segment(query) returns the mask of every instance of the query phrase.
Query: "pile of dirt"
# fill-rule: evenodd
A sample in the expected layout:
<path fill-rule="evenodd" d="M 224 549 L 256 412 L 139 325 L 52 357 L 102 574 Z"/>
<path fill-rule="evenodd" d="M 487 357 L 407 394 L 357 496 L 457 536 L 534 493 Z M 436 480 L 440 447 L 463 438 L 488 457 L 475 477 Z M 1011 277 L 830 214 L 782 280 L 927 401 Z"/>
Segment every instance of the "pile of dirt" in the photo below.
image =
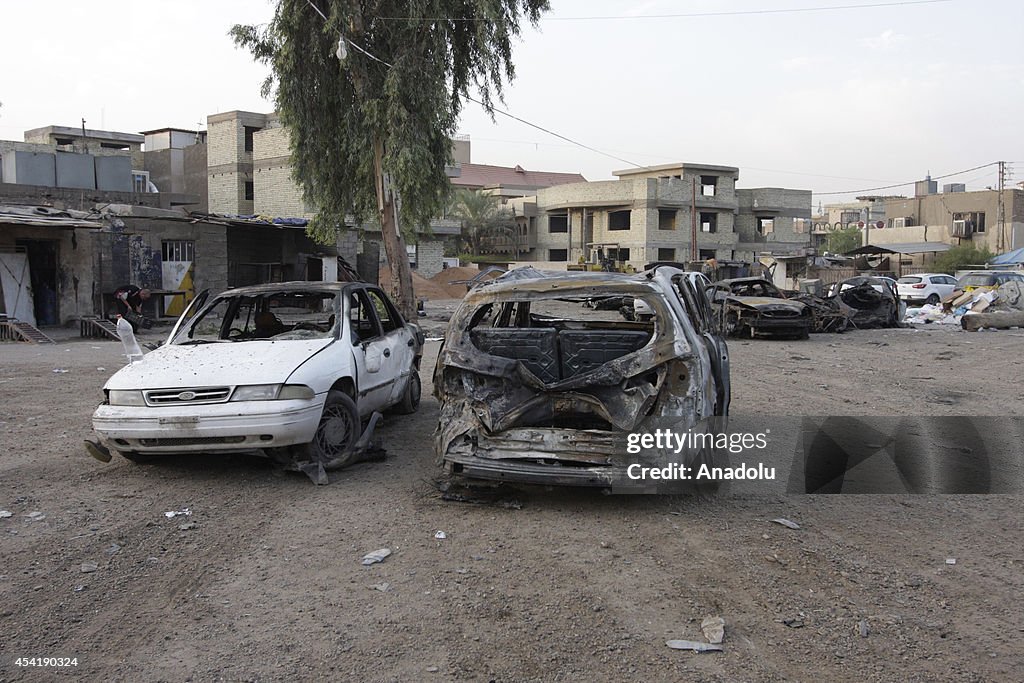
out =
<path fill-rule="evenodd" d="M 481 271 L 477 268 L 472 266 L 463 266 L 461 267 L 452 267 L 442 270 L 431 278 L 432 282 L 440 284 L 450 291 L 454 297 L 460 298 L 466 294 L 466 284 L 451 284 L 454 282 L 469 280 L 479 275 Z M 499 273 L 495 272 L 485 277 L 491 278 L 496 277 Z"/>
<path fill-rule="evenodd" d="M 422 276 L 414 270 L 412 274 L 412 281 L 414 293 L 417 299 L 432 300 L 462 298 L 466 291 L 464 285 L 447 287 L 442 284 L 434 282 Z M 385 266 L 379 270 L 379 284 L 386 291 L 390 292 L 394 290 L 391 271 L 389 267 Z M 456 291 L 457 286 L 461 288 Z"/>

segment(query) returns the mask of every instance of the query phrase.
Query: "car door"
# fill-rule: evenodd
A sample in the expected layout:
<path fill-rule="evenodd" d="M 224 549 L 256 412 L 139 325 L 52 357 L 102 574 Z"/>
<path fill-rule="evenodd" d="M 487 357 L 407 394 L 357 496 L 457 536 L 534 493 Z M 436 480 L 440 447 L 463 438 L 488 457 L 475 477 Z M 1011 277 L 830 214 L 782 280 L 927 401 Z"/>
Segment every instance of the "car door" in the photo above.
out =
<path fill-rule="evenodd" d="M 390 368 L 390 361 L 392 340 L 384 335 L 373 304 L 364 288 L 354 288 L 349 290 L 346 314 L 347 330 L 342 333 L 347 334 L 351 342 L 354 362 L 357 369 L 356 381 L 358 396 L 357 404 L 361 416 L 366 416 L 374 411 L 384 409 L 390 397 L 394 380 Z"/>
<path fill-rule="evenodd" d="M 382 291 L 369 286 L 366 291 L 380 323 L 386 345 L 384 352 L 384 366 L 381 370 L 392 377 L 390 394 L 384 405 L 389 406 L 399 401 L 404 393 L 409 377 L 413 371 L 416 341 L 412 332 L 405 323 L 395 307 Z"/>

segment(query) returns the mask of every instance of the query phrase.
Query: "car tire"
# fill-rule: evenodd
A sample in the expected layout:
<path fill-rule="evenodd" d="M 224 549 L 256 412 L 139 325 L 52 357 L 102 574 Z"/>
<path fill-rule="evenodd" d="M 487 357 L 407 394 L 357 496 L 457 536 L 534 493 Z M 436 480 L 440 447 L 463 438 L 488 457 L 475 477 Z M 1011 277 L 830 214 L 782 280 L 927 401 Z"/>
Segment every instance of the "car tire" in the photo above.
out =
<path fill-rule="evenodd" d="M 307 460 L 315 463 L 319 462 L 327 469 L 343 467 L 355 461 L 356 455 L 353 448 L 361 432 L 361 425 L 356 404 L 351 397 L 341 391 L 333 390 L 328 393 L 323 410 L 313 441 L 298 448 L 296 461 Z"/>
<path fill-rule="evenodd" d="M 925 303 L 931 305 L 935 305 L 940 302 L 940 298 L 937 293 L 933 293 L 925 299 Z"/>
<path fill-rule="evenodd" d="M 420 403 L 422 388 L 418 372 L 414 370 L 410 377 L 409 381 L 400 401 L 392 409 L 395 414 L 411 414 L 416 412 Z"/>

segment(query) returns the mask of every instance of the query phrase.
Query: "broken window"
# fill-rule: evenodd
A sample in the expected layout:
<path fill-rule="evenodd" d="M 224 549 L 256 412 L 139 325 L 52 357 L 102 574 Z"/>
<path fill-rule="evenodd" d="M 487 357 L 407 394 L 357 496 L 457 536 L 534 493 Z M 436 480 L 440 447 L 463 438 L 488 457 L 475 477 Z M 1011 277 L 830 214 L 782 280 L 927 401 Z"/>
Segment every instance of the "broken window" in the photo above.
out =
<path fill-rule="evenodd" d="M 130 149 L 129 145 L 125 144 L 113 143 L 101 142 L 99 146 L 103 149 L 109 149 L 116 150 L 129 151 Z"/>
<path fill-rule="evenodd" d="M 713 212 L 700 212 L 699 216 L 701 231 L 707 233 L 715 233 L 717 230 L 717 213 Z"/>
<path fill-rule="evenodd" d="M 262 128 L 250 126 L 244 126 L 244 152 L 252 152 L 254 148 L 254 134 Z"/>
<path fill-rule="evenodd" d="M 370 289 L 367 293 L 373 305 L 384 334 L 387 334 L 401 326 L 399 315 L 391 303 L 380 292 Z"/>
<path fill-rule="evenodd" d="M 712 249 L 699 249 L 699 260 L 705 261 L 712 258 L 716 258 L 716 250 Z"/>
<path fill-rule="evenodd" d="M 762 217 L 757 219 L 757 230 L 758 234 L 763 236 L 774 232 L 774 217 Z"/>
<path fill-rule="evenodd" d="M 381 335 L 374 309 L 364 290 L 352 291 L 349 318 L 353 343 L 362 343 L 373 339 Z"/>
<path fill-rule="evenodd" d="M 718 177 L 710 175 L 700 175 L 701 193 L 704 196 L 712 197 L 716 195 L 717 183 Z"/>
<path fill-rule="evenodd" d="M 658 228 L 661 230 L 674 230 L 676 227 L 676 210 L 669 210 L 659 209 L 659 219 Z"/>
<path fill-rule="evenodd" d="M 675 262 L 675 248 L 658 248 L 658 261 Z"/>
<path fill-rule="evenodd" d="M 254 181 L 245 181 L 244 184 L 244 199 L 250 201 L 254 200 Z"/>
<path fill-rule="evenodd" d="M 549 215 L 548 219 L 549 233 L 568 233 L 568 216 L 567 212 L 562 214 L 553 214 Z"/>
<path fill-rule="evenodd" d="M 627 210 L 623 210 L 619 211 L 613 211 L 609 213 L 608 231 L 628 231 L 631 227 L 630 223 L 631 215 L 631 211 Z"/>
<path fill-rule="evenodd" d="M 548 249 L 548 260 L 551 261 L 563 262 L 568 261 L 568 249 Z"/>
<path fill-rule="evenodd" d="M 65 137 L 55 137 L 55 144 L 59 146 L 74 145 L 74 139 Z"/>

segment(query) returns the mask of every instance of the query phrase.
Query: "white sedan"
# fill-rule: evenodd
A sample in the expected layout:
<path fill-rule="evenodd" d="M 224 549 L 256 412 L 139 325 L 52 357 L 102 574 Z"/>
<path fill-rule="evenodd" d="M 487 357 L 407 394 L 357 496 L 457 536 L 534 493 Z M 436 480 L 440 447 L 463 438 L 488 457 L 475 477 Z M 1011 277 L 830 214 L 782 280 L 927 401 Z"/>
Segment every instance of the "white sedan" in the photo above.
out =
<path fill-rule="evenodd" d="M 357 441 L 375 411 L 414 412 L 420 400 L 419 367 L 423 337 L 418 327 L 404 320 L 387 296 L 377 287 L 357 282 L 292 282 L 230 289 L 205 305 L 206 291 L 193 301 L 171 333 L 167 343 L 114 374 L 104 386 L 105 401 L 94 411 L 93 427 L 105 447 L 136 461 L 139 454 L 156 454 L 263 450 L 275 458 L 339 467 L 354 461 Z"/>
<path fill-rule="evenodd" d="M 938 304 L 940 300 L 955 290 L 958 285 L 957 279 L 947 274 L 935 273 L 920 273 L 901 277 L 897 282 L 897 289 L 900 299 L 909 302 L 922 302 L 933 305 Z"/>

